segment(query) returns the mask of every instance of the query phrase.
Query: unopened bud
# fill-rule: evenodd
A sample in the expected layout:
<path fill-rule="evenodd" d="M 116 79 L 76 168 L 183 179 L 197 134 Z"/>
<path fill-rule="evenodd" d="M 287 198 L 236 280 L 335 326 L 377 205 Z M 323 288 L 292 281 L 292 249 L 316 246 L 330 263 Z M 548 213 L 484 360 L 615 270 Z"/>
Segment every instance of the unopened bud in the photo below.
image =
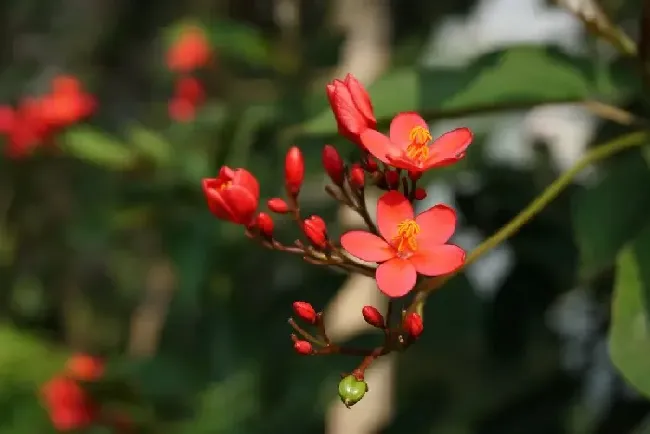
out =
<path fill-rule="evenodd" d="M 327 246 L 328 240 L 326 224 L 322 218 L 318 216 L 314 215 L 304 220 L 303 225 L 303 230 L 305 234 L 312 244 L 316 247 L 323 249 Z"/>
<path fill-rule="evenodd" d="M 344 164 L 340 155 L 334 146 L 330 145 L 325 145 L 322 154 L 322 164 L 327 174 L 334 183 L 339 186 L 343 184 L 344 178 Z"/>
<path fill-rule="evenodd" d="M 350 167 L 349 174 L 349 180 L 351 187 L 356 188 L 354 189 L 359 189 L 363 187 L 365 182 L 365 174 L 363 168 L 358 164 L 354 164 Z"/>
<path fill-rule="evenodd" d="M 312 354 L 313 350 L 312 344 L 310 342 L 303 340 L 299 340 L 295 342 L 294 343 L 294 349 L 298 354 L 303 355 L 308 355 Z"/>
<path fill-rule="evenodd" d="M 362 308 L 362 314 L 366 322 L 374 327 L 382 329 L 385 328 L 385 323 L 384 318 L 381 314 L 375 307 L 367 305 Z"/>
<path fill-rule="evenodd" d="M 275 213 L 281 214 L 285 214 L 289 212 L 290 210 L 288 205 L 285 200 L 284 200 L 280 198 L 273 198 L 268 200 L 267 205 L 269 209 L 270 210 Z"/>
<path fill-rule="evenodd" d="M 425 189 L 420 187 L 418 187 L 414 192 L 414 198 L 417 200 L 422 200 L 426 198 L 427 197 L 427 193 Z"/>
<path fill-rule="evenodd" d="M 267 213 L 261 212 L 257 215 L 255 224 L 258 229 L 263 236 L 268 237 L 272 237 L 274 229 L 274 223 L 271 217 Z"/>
<path fill-rule="evenodd" d="M 389 189 L 395 189 L 399 187 L 400 176 L 400 172 L 397 170 L 388 170 L 385 174 L 386 182 Z"/>
<path fill-rule="evenodd" d="M 413 181 L 418 181 L 421 177 L 423 172 L 419 172 L 409 171 L 408 174 L 409 178 Z"/>
<path fill-rule="evenodd" d="M 305 169 L 304 158 L 299 148 L 293 145 L 286 154 L 285 163 L 285 184 L 289 194 L 295 196 L 299 193 L 304 179 Z"/>
<path fill-rule="evenodd" d="M 295 315 L 302 320 L 308 323 L 314 324 L 317 318 L 317 314 L 315 310 L 311 304 L 307 302 L 297 301 L 292 304 Z"/>
<path fill-rule="evenodd" d="M 419 314 L 415 313 L 410 313 L 405 316 L 403 322 L 403 330 L 407 333 L 414 338 L 418 338 L 422 334 L 424 327 L 422 318 Z"/>
<path fill-rule="evenodd" d="M 364 169 L 370 173 L 372 173 L 378 170 L 378 165 L 375 159 L 371 156 L 367 156 L 363 161 L 363 165 Z"/>
<path fill-rule="evenodd" d="M 349 408 L 361 400 L 364 396 L 368 389 L 367 383 L 362 380 L 358 380 L 354 375 L 348 375 L 341 380 L 338 388 L 339 396 L 344 405 Z"/>

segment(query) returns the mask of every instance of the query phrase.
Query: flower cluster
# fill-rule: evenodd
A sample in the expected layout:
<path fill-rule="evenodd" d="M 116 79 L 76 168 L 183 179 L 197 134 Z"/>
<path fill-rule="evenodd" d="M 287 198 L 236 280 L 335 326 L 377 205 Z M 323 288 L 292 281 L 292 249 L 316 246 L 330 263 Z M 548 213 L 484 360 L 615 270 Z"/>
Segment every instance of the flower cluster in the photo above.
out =
<path fill-rule="evenodd" d="M 98 381 L 103 378 L 105 370 L 104 362 L 100 359 L 86 354 L 75 354 L 67 362 L 64 370 L 52 378 L 41 387 L 41 395 L 43 403 L 55 428 L 59 431 L 75 431 L 99 423 L 112 427 L 117 432 L 128 432 L 130 427 L 129 419 L 120 414 L 110 414 L 102 411 L 102 407 L 91 395 L 87 389 L 87 385 Z"/>
<path fill-rule="evenodd" d="M 0 107 L 0 134 L 5 136 L 6 141 L 5 154 L 11 158 L 21 158 L 27 156 L 41 145 L 51 144 L 56 135 L 66 128 L 89 117 L 94 112 L 96 105 L 95 99 L 84 90 L 78 79 L 72 76 L 58 76 L 52 80 L 50 92 L 38 97 L 23 98 L 15 107 L 5 105 Z"/>
<path fill-rule="evenodd" d="M 330 341 L 326 332 L 322 312 L 317 312 L 307 301 L 295 302 L 293 306 L 295 317 L 317 331 L 313 335 L 292 318 L 288 321 L 296 333 L 291 335 L 296 353 L 303 355 L 347 354 L 364 357 L 361 363 L 352 373 L 344 375 L 339 387 L 339 393 L 344 404 L 350 406 L 359 401 L 369 389 L 364 379 L 364 371 L 375 359 L 391 352 L 403 350 L 418 339 L 424 330 L 422 317 L 411 308 L 402 310 L 398 322 L 393 314 L 393 300 L 404 296 L 416 288 L 419 276 L 435 277 L 453 273 L 464 265 L 465 253 L 460 247 L 448 243 L 455 231 L 457 219 L 455 211 L 447 205 L 438 204 L 416 215 L 412 204 L 426 197 L 426 192 L 418 183 L 424 171 L 452 164 L 462 159 L 472 140 L 472 132 L 466 128 L 455 129 L 434 140 L 424 119 L 414 112 L 399 113 L 392 120 L 388 135 L 379 132 L 370 97 L 358 80 L 348 73 L 344 80 L 335 80 L 326 86 L 327 96 L 341 135 L 357 145 L 362 153 L 360 159 L 346 164 L 335 147 L 325 144 L 322 153 L 322 164 L 332 183 L 325 188 L 330 197 L 360 214 L 367 226 L 366 230 L 353 230 L 345 233 L 337 240 L 330 237 L 326 222 L 318 215 L 302 216 L 299 198 L 305 174 L 303 155 L 298 147 L 293 146 L 287 151 L 284 168 L 285 197 L 271 198 L 266 204 L 271 214 L 291 216 L 303 237 L 287 245 L 274 237 L 274 220 L 270 213 L 258 211 L 260 196 L 259 182 L 253 174 L 243 168 L 222 167 L 217 177 L 203 180 L 203 190 L 209 209 L 215 217 L 243 226 L 247 235 L 267 248 L 299 255 L 307 262 L 374 277 L 379 290 L 389 298 L 389 308 L 384 317 L 374 306 L 364 306 L 361 313 L 367 323 L 384 332 L 384 344 L 374 349 L 359 349 L 340 346 Z M 365 193 L 370 186 L 385 191 L 379 198 L 375 212 L 371 214 L 366 205 Z"/>
<path fill-rule="evenodd" d="M 202 83 L 192 75 L 195 71 L 206 66 L 214 57 L 207 36 L 202 28 L 195 26 L 188 26 L 182 29 L 180 35 L 168 49 L 166 59 L 167 66 L 169 70 L 179 75 L 176 81 L 174 93 L 168 105 L 169 117 L 175 121 L 184 122 L 194 119 L 197 109 L 202 103 L 205 97 Z"/>

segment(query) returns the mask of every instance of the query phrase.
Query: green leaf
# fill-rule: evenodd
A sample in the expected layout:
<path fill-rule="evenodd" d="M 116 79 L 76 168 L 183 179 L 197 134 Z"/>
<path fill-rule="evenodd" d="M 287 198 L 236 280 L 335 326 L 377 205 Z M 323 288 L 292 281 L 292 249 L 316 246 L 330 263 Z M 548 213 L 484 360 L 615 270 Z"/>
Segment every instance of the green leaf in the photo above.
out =
<path fill-rule="evenodd" d="M 612 264 L 619 250 L 642 229 L 650 212 L 650 191 L 647 186 L 650 185 L 650 172 L 647 162 L 639 151 L 631 151 L 610 162 L 604 169 L 605 173 L 601 180 L 593 186 L 577 193 L 572 204 L 573 211 L 572 216 L 575 238 L 580 252 L 581 272 L 584 276 L 589 276 Z"/>
<path fill-rule="evenodd" d="M 115 170 L 124 170 L 132 167 L 136 161 L 137 155 L 133 150 L 126 147 L 120 142 L 104 133 L 90 127 L 84 126 L 71 129 L 65 133 L 62 143 L 62 148 L 76 157 L 107 168 Z"/>
<path fill-rule="evenodd" d="M 495 107 L 527 107 L 539 104 L 583 99 L 593 93 L 594 84 L 589 59 L 576 59 L 551 48 L 522 46 L 483 55 L 469 65 L 460 68 L 410 69 L 397 70 L 386 75 L 369 88 L 377 119 L 387 122 L 399 111 L 418 111 L 429 119 L 453 117 Z M 329 108 L 306 123 L 301 130 L 309 134 L 323 134 L 336 133 L 337 128 Z"/>
<path fill-rule="evenodd" d="M 650 397 L 650 326 L 648 315 L 650 304 L 650 226 L 647 226 L 636 239 L 624 248 L 618 256 L 616 276 L 612 309 L 612 323 L 609 333 L 609 345 L 612 361 L 631 385 L 649 399 Z"/>
<path fill-rule="evenodd" d="M 211 24 L 208 30 L 208 36 L 216 52 L 221 56 L 226 56 L 255 65 L 261 66 L 268 65 L 270 61 L 270 52 L 264 37 L 258 29 L 234 21 L 220 20 Z"/>
<path fill-rule="evenodd" d="M 129 129 L 129 136 L 132 143 L 136 149 L 160 166 L 165 166 L 170 164 L 173 160 L 173 149 L 171 144 L 160 135 L 140 125 L 132 125 Z"/>

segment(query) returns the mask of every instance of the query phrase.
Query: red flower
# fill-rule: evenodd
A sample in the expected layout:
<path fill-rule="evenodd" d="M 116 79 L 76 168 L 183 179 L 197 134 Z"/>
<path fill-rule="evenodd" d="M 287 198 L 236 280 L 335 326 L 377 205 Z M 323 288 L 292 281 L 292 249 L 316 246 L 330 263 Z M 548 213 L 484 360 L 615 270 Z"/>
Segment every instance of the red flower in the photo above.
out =
<path fill-rule="evenodd" d="M 359 81 L 352 74 L 347 74 L 343 81 L 337 79 L 327 85 L 326 90 L 329 102 L 338 126 L 339 133 L 360 146 L 363 146 L 360 139 L 360 135 L 367 129 L 376 127 L 376 122 L 371 101 L 367 92 Z"/>
<path fill-rule="evenodd" d="M 86 393 L 75 380 L 64 376 L 57 376 L 44 385 L 42 391 L 42 396 L 50 417 L 55 428 L 61 431 L 75 430 L 86 427 L 94 422 L 97 416 L 97 408 Z"/>
<path fill-rule="evenodd" d="M 384 194 L 379 200 L 377 206 L 377 224 L 381 237 L 364 231 L 350 231 L 341 236 L 341 245 L 352 255 L 365 261 L 381 263 L 376 271 L 377 285 L 382 292 L 391 297 L 400 297 L 408 293 L 415 285 L 417 273 L 429 276 L 443 275 L 454 271 L 463 265 L 466 254 L 460 247 L 446 243 L 454 233 L 456 222 L 456 215 L 453 209 L 445 205 L 439 204 L 415 216 L 412 206 L 402 193 L 394 190 Z"/>
<path fill-rule="evenodd" d="M 175 97 L 168 104 L 168 113 L 171 119 L 178 122 L 187 122 L 193 120 L 195 116 L 196 112 L 196 106 L 193 102 L 183 98 L 179 98 Z"/>
<path fill-rule="evenodd" d="M 331 145 L 325 145 L 322 152 L 322 163 L 325 170 L 329 177 L 336 185 L 340 186 L 344 183 L 345 167 L 342 158 L 335 147 Z"/>
<path fill-rule="evenodd" d="M 446 133 L 432 142 L 432 137 L 426 123 L 418 114 L 411 112 L 397 114 L 391 123 L 389 137 L 372 129 L 367 130 L 361 134 L 361 140 L 364 147 L 379 160 L 394 167 L 415 172 L 422 172 L 435 167 L 443 167 L 455 163 L 464 157 L 466 149 L 471 143 L 473 136 L 470 130 L 466 128 L 459 128 Z"/>
<path fill-rule="evenodd" d="M 255 214 L 259 200 L 259 184 L 257 180 L 251 173 L 244 169 L 232 169 L 224 165 L 220 170 L 219 174 L 217 178 L 207 178 L 202 180 L 203 191 L 206 197 L 209 209 L 217 218 L 222 219 L 238 224 L 246 225 L 250 224 L 252 219 Z"/>
<path fill-rule="evenodd" d="M 318 248 L 323 249 L 327 246 L 328 240 L 327 230 L 325 221 L 321 217 L 316 215 L 313 215 L 303 221 L 303 231 L 312 244 Z"/>
<path fill-rule="evenodd" d="M 66 369 L 74 378 L 87 381 L 95 380 L 101 377 L 104 372 L 104 364 L 101 359 L 85 354 L 75 354 L 66 362 Z"/>
<path fill-rule="evenodd" d="M 423 321 L 421 316 L 416 313 L 410 313 L 404 318 L 403 323 L 403 328 L 408 334 L 414 338 L 418 338 L 422 333 L 424 329 Z"/>
<path fill-rule="evenodd" d="M 303 355 L 308 355 L 312 354 L 313 350 L 312 344 L 310 342 L 303 340 L 299 340 L 294 343 L 294 349 L 298 354 Z"/>
<path fill-rule="evenodd" d="M 204 66 L 210 60 L 211 52 L 210 46 L 204 31 L 200 27 L 190 26 L 183 30 L 180 36 L 169 49 L 167 53 L 167 65 L 170 70 L 177 72 L 190 72 Z"/>
<path fill-rule="evenodd" d="M 317 314 L 315 310 L 311 304 L 307 302 L 295 301 L 292 306 L 295 314 L 304 321 L 311 324 L 315 323 L 317 319 Z"/>
<path fill-rule="evenodd" d="M 285 160 L 285 183 L 287 190 L 290 195 L 295 196 L 299 193 L 304 179 L 305 171 L 304 157 L 299 147 L 293 146 L 287 152 Z"/>

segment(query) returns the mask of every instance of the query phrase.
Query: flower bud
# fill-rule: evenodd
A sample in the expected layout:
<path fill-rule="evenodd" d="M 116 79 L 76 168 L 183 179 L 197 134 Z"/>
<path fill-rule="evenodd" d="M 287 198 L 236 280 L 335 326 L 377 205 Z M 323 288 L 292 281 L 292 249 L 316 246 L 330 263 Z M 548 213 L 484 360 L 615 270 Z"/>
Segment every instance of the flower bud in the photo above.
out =
<path fill-rule="evenodd" d="M 386 182 L 390 190 L 391 189 L 395 189 L 399 187 L 400 175 L 399 171 L 397 170 L 388 170 L 385 174 Z"/>
<path fill-rule="evenodd" d="M 95 380 L 101 377 L 104 372 L 104 362 L 99 358 L 87 354 L 79 353 L 72 356 L 66 363 L 66 369 L 73 378 L 88 381 Z"/>
<path fill-rule="evenodd" d="M 303 225 L 303 231 L 312 244 L 316 247 L 322 249 L 326 248 L 328 243 L 328 239 L 326 225 L 325 221 L 319 216 L 314 215 L 304 220 Z"/>
<path fill-rule="evenodd" d="M 403 330 L 407 333 L 414 338 L 418 338 L 422 334 L 424 326 L 421 316 L 416 313 L 409 313 L 403 320 Z"/>
<path fill-rule="evenodd" d="M 295 315 L 307 323 L 315 324 L 317 318 L 317 314 L 315 310 L 311 304 L 307 302 L 297 301 L 292 304 Z"/>
<path fill-rule="evenodd" d="M 358 164 L 354 164 L 350 167 L 349 174 L 349 181 L 351 186 L 356 189 L 359 189 L 363 187 L 365 182 L 365 174 L 363 168 Z"/>
<path fill-rule="evenodd" d="M 294 343 L 294 349 L 298 354 L 303 355 L 308 355 L 312 354 L 313 350 L 312 344 L 310 342 L 303 340 L 299 340 L 295 342 Z"/>
<path fill-rule="evenodd" d="M 269 238 L 273 237 L 274 224 L 273 220 L 267 213 L 261 212 L 256 217 L 255 225 L 262 235 Z"/>
<path fill-rule="evenodd" d="M 414 192 L 414 196 L 416 200 L 422 200 L 426 198 L 427 197 L 427 193 L 425 189 L 420 187 L 418 187 Z"/>
<path fill-rule="evenodd" d="M 330 145 L 325 145 L 322 154 L 322 163 L 326 172 L 335 185 L 342 185 L 344 178 L 344 165 L 340 155 L 334 146 Z"/>
<path fill-rule="evenodd" d="M 348 375 L 341 380 L 338 388 L 339 396 L 344 405 L 349 408 L 361 400 L 364 396 L 368 389 L 367 383 L 362 380 L 358 380 L 354 375 Z"/>
<path fill-rule="evenodd" d="M 286 154 L 285 163 L 285 184 L 289 194 L 295 196 L 299 193 L 301 187 L 304 179 L 305 169 L 304 158 L 299 148 L 293 145 Z"/>
<path fill-rule="evenodd" d="M 408 175 L 410 179 L 414 182 L 418 181 L 421 177 L 423 173 L 424 172 L 420 172 L 408 171 Z"/>
<path fill-rule="evenodd" d="M 372 173 L 378 170 L 378 165 L 376 160 L 371 156 L 367 156 L 363 161 L 363 166 L 366 171 L 370 173 Z"/>
<path fill-rule="evenodd" d="M 284 200 L 280 198 L 273 198 L 268 200 L 267 205 L 269 209 L 270 210 L 275 213 L 281 214 L 285 214 L 289 212 L 290 210 L 288 205 L 285 200 Z"/>
<path fill-rule="evenodd" d="M 384 329 L 385 327 L 385 323 L 384 318 L 381 314 L 375 307 L 367 305 L 362 308 L 362 314 L 366 322 L 372 326 L 377 328 Z"/>

